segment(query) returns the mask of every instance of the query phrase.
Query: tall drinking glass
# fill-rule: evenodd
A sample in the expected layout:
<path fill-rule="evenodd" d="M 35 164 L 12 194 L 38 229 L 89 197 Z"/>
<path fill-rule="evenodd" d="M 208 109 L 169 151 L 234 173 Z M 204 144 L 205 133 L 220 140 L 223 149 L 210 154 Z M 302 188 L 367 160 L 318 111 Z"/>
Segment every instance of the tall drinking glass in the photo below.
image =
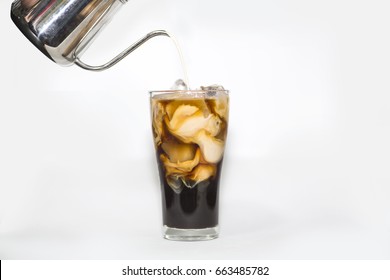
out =
<path fill-rule="evenodd" d="M 162 193 L 163 222 L 164 238 L 171 240 L 208 240 L 217 238 L 219 233 L 218 222 L 218 208 L 219 186 L 228 124 L 229 104 L 228 90 L 182 90 L 156 91 L 150 92 L 152 126 Z"/>

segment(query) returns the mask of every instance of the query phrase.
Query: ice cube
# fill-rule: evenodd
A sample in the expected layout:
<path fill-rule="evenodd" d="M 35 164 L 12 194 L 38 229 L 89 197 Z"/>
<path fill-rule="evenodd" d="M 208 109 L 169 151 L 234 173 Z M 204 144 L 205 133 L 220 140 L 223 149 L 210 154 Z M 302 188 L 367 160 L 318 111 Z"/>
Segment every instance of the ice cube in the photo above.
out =
<path fill-rule="evenodd" d="M 224 90 L 224 87 L 221 85 L 213 84 L 215 85 L 205 86 L 201 86 L 201 89 L 207 91 L 217 91 Z"/>
<path fill-rule="evenodd" d="M 171 88 L 171 90 L 188 90 L 188 86 L 187 85 L 182 79 L 177 79 L 179 80 L 176 80 L 174 84 Z"/>
<path fill-rule="evenodd" d="M 168 184 L 172 189 L 175 193 L 180 194 L 183 189 L 183 185 L 181 180 L 179 176 L 168 176 L 167 178 L 167 182 Z"/>
<path fill-rule="evenodd" d="M 215 85 L 205 86 L 201 86 L 201 90 L 206 91 L 208 96 L 215 96 L 218 91 L 223 91 L 224 89 L 225 88 L 221 85 L 213 84 Z"/>

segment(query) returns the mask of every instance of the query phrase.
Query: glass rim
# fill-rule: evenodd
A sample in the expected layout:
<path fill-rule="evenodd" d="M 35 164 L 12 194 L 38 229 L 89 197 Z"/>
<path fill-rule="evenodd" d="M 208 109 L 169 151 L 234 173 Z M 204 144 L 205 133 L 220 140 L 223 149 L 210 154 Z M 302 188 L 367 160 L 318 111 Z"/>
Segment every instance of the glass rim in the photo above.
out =
<path fill-rule="evenodd" d="M 224 94 L 229 95 L 230 91 L 225 89 L 209 90 L 200 90 L 194 89 L 196 90 L 187 89 L 189 90 L 153 90 L 149 91 L 150 96 L 156 95 L 171 94 L 195 94 L 204 95 L 210 92 L 216 93 L 219 94 Z"/>

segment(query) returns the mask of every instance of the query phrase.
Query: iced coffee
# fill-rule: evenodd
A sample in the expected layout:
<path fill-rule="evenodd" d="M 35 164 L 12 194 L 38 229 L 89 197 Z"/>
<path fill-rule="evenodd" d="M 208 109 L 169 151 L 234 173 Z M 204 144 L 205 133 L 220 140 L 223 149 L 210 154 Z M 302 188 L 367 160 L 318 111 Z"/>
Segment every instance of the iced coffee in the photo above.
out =
<path fill-rule="evenodd" d="M 204 240 L 216 238 L 218 234 L 218 207 L 219 185 L 228 123 L 229 103 L 228 92 L 220 87 L 207 87 L 200 90 L 179 90 L 151 92 L 152 125 L 161 185 L 163 210 L 164 237 L 173 240 Z"/>

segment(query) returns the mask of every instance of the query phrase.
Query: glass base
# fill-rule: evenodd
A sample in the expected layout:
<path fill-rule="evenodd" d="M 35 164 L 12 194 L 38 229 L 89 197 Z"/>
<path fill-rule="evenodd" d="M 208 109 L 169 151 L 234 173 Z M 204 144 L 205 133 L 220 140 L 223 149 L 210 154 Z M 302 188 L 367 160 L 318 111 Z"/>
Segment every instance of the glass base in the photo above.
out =
<path fill-rule="evenodd" d="M 166 226 L 163 227 L 164 237 L 166 239 L 176 241 L 202 241 L 211 240 L 217 238 L 219 235 L 219 228 L 218 226 L 209 228 L 197 229 L 183 229 L 173 228 Z"/>

